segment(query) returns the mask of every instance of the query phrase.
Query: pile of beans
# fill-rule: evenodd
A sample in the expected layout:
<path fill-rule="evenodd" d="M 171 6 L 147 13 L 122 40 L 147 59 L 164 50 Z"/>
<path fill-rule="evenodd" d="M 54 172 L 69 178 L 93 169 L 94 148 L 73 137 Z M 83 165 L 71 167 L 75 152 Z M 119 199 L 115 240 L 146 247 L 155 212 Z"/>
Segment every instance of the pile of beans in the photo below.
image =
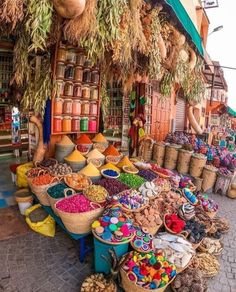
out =
<path fill-rule="evenodd" d="M 66 175 L 67 174 L 72 173 L 72 170 L 70 166 L 69 167 L 66 163 L 62 164 L 64 163 L 60 163 L 49 167 L 49 169 L 50 173 L 51 173 L 56 176 Z"/>
<path fill-rule="evenodd" d="M 128 186 L 117 180 L 112 178 L 110 179 L 102 179 L 97 182 L 97 184 L 104 187 L 108 192 L 110 196 L 115 195 L 119 193 L 129 189 Z"/>
<path fill-rule="evenodd" d="M 140 187 L 146 180 L 143 178 L 137 175 L 133 174 L 125 173 L 121 173 L 119 178 L 117 179 L 121 182 L 127 185 L 128 187 L 133 188 L 135 189 Z"/>
<path fill-rule="evenodd" d="M 149 170 L 140 170 L 138 174 L 140 176 L 144 178 L 145 180 L 150 181 L 151 181 L 157 178 L 159 176 L 153 172 Z"/>
<path fill-rule="evenodd" d="M 82 195 L 75 195 L 61 200 L 56 204 L 56 208 L 62 211 L 69 213 L 81 213 L 90 211 L 94 209 L 95 209 L 92 204 L 91 206 L 91 201 L 88 200 L 85 196 L 81 194 Z"/>

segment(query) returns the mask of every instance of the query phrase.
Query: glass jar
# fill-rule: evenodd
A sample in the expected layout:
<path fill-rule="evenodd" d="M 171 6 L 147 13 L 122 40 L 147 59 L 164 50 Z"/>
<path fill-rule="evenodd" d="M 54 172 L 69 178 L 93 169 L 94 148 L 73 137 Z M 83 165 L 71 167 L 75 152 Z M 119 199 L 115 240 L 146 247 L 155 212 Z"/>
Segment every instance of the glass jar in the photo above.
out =
<path fill-rule="evenodd" d="M 85 69 L 83 72 L 83 82 L 86 83 L 91 83 L 91 73 L 90 69 Z"/>
<path fill-rule="evenodd" d="M 54 101 L 54 114 L 58 115 L 62 114 L 63 110 L 63 99 L 59 98 L 55 98 Z"/>
<path fill-rule="evenodd" d="M 73 100 L 72 109 L 72 114 L 75 115 L 80 115 L 81 113 L 81 102 L 78 100 Z"/>
<path fill-rule="evenodd" d="M 90 98 L 94 100 L 97 100 L 98 98 L 98 88 L 96 87 L 92 87 L 90 91 Z"/>
<path fill-rule="evenodd" d="M 74 88 L 73 82 L 69 81 L 67 81 L 66 83 L 65 81 L 64 91 L 64 95 L 67 96 L 72 96 L 73 94 L 73 86 Z"/>
<path fill-rule="evenodd" d="M 84 66 L 85 61 L 86 57 L 83 53 L 77 53 L 76 58 L 76 65 L 83 66 Z"/>
<path fill-rule="evenodd" d="M 60 116 L 54 116 L 53 121 L 53 132 L 56 133 L 62 132 L 62 117 Z"/>
<path fill-rule="evenodd" d="M 97 70 L 93 70 L 91 73 L 91 83 L 98 84 L 99 82 L 99 77 L 100 79 L 99 75 L 99 72 Z"/>
<path fill-rule="evenodd" d="M 56 83 L 56 96 L 59 97 L 59 96 L 64 94 L 64 86 L 65 84 L 63 80 L 57 80 Z"/>
<path fill-rule="evenodd" d="M 80 118 L 78 117 L 73 117 L 72 120 L 72 132 L 79 132 L 80 130 Z"/>
<path fill-rule="evenodd" d="M 86 117 L 84 117 L 80 119 L 80 129 L 81 133 L 83 131 L 88 131 L 88 118 Z"/>
<path fill-rule="evenodd" d="M 88 131 L 91 132 L 96 132 L 97 130 L 97 123 L 96 119 L 90 119 L 88 123 Z"/>
<path fill-rule="evenodd" d="M 75 81 L 82 82 L 83 76 L 83 70 L 80 66 L 76 66 L 75 68 L 74 79 Z"/>
<path fill-rule="evenodd" d="M 70 64 L 75 64 L 76 62 L 76 51 L 72 49 L 71 49 L 67 51 L 67 59 L 66 57 L 67 62 L 72 63 Z"/>
<path fill-rule="evenodd" d="M 75 83 L 74 86 L 73 96 L 76 97 L 81 97 L 82 93 L 81 84 L 77 83 Z"/>
<path fill-rule="evenodd" d="M 62 131 L 65 132 L 71 132 L 72 120 L 73 119 L 69 116 L 65 116 L 62 121 Z"/>
<path fill-rule="evenodd" d="M 72 112 L 72 100 L 70 99 L 65 99 L 63 105 L 63 114 L 71 114 Z"/>
<path fill-rule="evenodd" d="M 67 57 L 67 52 L 65 46 L 62 46 L 58 48 L 57 57 L 57 61 L 60 61 L 65 62 Z"/>
<path fill-rule="evenodd" d="M 90 106 L 89 102 L 82 102 L 81 107 L 81 114 L 84 115 L 89 115 L 90 113 Z"/>
<path fill-rule="evenodd" d="M 88 59 L 86 59 L 84 63 L 84 67 L 86 67 L 90 68 L 92 65 L 92 61 Z"/>
<path fill-rule="evenodd" d="M 90 88 L 87 86 L 83 87 L 82 88 L 82 98 L 87 99 L 91 98 L 90 97 Z"/>
<path fill-rule="evenodd" d="M 73 65 L 69 64 L 68 64 L 65 69 L 65 76 L 64 74 L 66 80 L 67 79 L 73 79 L 74 77 L 74 70 L 75 70 Z"/>
<path fill-rule="evenodd" d="M 65 64 L 62 62 L 58 62 L 56 66 L 56 78 L 64 78 L 65 72 Z"/>
<path fill-rule="evenodd" d="M 97 103 L 90 103 L 90 115 L 97 115 L 97 111 L 98 109 Z"/>

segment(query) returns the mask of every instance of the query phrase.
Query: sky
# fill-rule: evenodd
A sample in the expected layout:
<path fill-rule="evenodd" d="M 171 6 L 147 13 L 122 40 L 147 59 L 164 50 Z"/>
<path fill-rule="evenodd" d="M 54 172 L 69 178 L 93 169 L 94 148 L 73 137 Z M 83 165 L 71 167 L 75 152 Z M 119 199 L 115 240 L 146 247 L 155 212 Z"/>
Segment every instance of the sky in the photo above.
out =
<path fill-rule="evenodd" d="M 215 32 L 208 36 L 207 46 L 207 50 L 212 60 L 219 61 L 222 66 L 227 66 L 236 68 L 236 17 L 235 13 L 236 9 L 236 0 L 218 0 L 219 6 L 220 7 L 216 8 L 206 9 L 207 14 L 210 21 L 209 33 L 211 33 L 213 29 L 223 24 L 223 29 L 219 31 Z M 236 70 L 223 69 L 225 78 L 228 84 L 228 105 L 236 111 Z"/>

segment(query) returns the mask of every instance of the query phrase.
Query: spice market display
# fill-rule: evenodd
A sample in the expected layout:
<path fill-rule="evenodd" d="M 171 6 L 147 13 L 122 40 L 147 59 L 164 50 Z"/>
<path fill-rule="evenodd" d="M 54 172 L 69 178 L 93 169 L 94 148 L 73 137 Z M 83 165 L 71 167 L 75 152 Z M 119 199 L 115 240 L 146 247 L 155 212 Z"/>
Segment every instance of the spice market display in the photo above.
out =
<path fill-rule="evenodd" d="M 29 158 L 31 165 L 22 173 L 17 172 L 17 181 L 23 180 L 29 202 L 19 211 L 26 216 L 26 221 L 31 229 L 46 236 L 54 237 L 56 223 L 70 236 L 80 243 L 79 259 L 82 263 L 89 252 L 94 249 L 93 266 L 95 273 L 85 278 L 81 286 L 81 292 L 118 292 L 118 286 L 127 292 L 163 292 L 168 286 L 175 292 L 204 292 L 207 288 L 207 278 L 216 276 L 221 269 L 219 260 L 224 248 L 222 241 L 224 234 L 230 231 L 230 222 L 217 214 L 221 207 L 212 199 L 211 192 L 236 199 L 236 184 L 234 178 L 236 163 L 236 154 L 228 148 L 210 145 L 198 136 L 202 132 L 191 112 L 193 105 L 200 103 L 206 86 L 203 74 L 204 61 L 202 49 L 192 39 L 178 18 L 174 19 L 172 7 L 167 0 L 150 1 L 134 0 L 75 0 L 67 1 L 43 0 L 35 4 L 35 0 L 3 0 L 0 6 L 0 34 L 5 42 L 3 30 L 8 23 L 7 36 L 15 44 L 12 48 L 12 77 L 9 83 L 16 92 L 14 103 L 29 113 L 29 122 L 36 129 L 34 150 Z M 188 122 L 197 135 L 178 131 L 167 134 L 158 129 L 164 124 L 167 129 L 173 128 L 153 115 L 160 111 L 162 117 L 171 113 L 172 92 L 177 106 L 177 96 L 183 93 L 185 105 L 189 112 Z M 23 203 L 19 195 L 18 204 Z"/>

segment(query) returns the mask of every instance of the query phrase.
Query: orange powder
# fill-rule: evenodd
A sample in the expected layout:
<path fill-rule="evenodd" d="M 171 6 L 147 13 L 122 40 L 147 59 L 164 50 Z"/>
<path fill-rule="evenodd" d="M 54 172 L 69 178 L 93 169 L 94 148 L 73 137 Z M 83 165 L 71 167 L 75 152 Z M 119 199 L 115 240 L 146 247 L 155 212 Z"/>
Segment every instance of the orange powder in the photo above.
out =
<path fill-rule="evenodd" d="M 110 155 L 113 156 L 120 156 L 120 154 L 118 150 L 112 145 L 109 145 L 106 149 L 103 154 L 106 156 Z"/>
<path fill-rule="evenodd" d="M 82 134 L 77 140 L 77 144 L 92 144 L 92 142 L 90 138 L 86 134 Z"/>

